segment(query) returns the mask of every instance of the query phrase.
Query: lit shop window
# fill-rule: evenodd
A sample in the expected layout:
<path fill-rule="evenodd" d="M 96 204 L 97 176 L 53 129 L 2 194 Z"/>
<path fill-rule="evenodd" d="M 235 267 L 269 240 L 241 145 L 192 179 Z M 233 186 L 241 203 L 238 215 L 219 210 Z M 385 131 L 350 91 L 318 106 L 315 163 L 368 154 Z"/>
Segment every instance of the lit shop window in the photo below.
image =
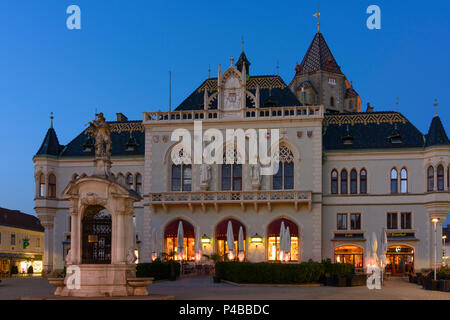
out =
<path fill-rule="evenodd" d="M 289 261 L 298 261 L 299 257 L 299 237 L 298 226 L 293 222 L 287 219 L 279 219 L 272 222 L 268 227 L 268 237 L 267 241 L 268 255 L 268 261 L 280 261 L 280 242 L 281 224 L 283 224 L 286 231 L 289 226 L 290 243 L 290 251 L 287 255 Z"/>
<path fill-rule="evenodd" d="M 170 259 L 180 260 L 181 257 L 178 251 L 178 233 L 180 222 L 182 222 L 183 230 L 183 255 L 182 259 L 191 261 L 195 260 L 195 234 L 193 225 L 186 221 L 181 219 L 177 219 L 168 224 L 166 228 L 164 233 L 165 247 L 165 251 L 169 258 Z M 175 253 L 174 255 L 171 253 Z"/>
<path fill-rule="evenodd" d="M 359 247 L 355 246 L 340 246 L 335 249 L 335 262 L 338 263 L 347 263 L 352 264 L 357 268 L 363 268 L 363 249 Z"/>

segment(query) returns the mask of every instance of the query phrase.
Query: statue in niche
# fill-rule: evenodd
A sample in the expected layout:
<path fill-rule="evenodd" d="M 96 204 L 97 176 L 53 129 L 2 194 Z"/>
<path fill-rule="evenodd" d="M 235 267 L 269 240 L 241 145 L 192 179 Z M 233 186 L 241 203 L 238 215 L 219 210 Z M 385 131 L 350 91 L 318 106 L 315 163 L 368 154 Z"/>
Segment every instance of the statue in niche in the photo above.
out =
<path fill-rule="evenodd" d="M 211 179 L 211 174 L 212 166 L 209 164 L 202 164 L 200 167 L 200 186 L 202 190 L 207 190 Z"/>
<path fill-rule="evenodd" d="M 259 162 L 255 164 L 252 164 L 250 168 L 251 183 L 254 189 L 259 189 L 261 182 L 261 167 L 259 163 Z"/>

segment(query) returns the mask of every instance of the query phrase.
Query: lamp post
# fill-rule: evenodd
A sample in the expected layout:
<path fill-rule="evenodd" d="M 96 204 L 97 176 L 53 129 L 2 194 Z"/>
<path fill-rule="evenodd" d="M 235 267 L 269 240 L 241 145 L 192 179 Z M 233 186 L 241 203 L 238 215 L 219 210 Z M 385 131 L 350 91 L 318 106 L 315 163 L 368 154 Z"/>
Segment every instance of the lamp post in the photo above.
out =
<path fill-rule="evenodd" d="M 434 218 L 431 220 L 434 224 L 434 231 L 435 235 L 434 248 L 434 280 L 437 280 L 437 223 L 438 223 L 440 219 L 438 218 Z"/>
<path fill-rule="evenodd" d="M 447 236 L 445 235 L 442 236 L 443 242 L 443 265 L 446 266 L 446 250 L 445 248 L 447 247 L 445 247 Z"/>

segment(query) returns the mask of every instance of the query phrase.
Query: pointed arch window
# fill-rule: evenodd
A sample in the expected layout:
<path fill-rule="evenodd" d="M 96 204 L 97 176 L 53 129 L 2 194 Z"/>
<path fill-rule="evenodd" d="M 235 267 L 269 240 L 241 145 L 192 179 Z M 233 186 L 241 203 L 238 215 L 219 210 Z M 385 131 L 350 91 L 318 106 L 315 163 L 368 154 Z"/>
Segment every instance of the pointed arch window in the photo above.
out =
<path fill-rule="evenodd" d="M 391 194 L 397 194 L 398 192 L 398 174 L 397 169 L 393 168 L 391 171 L 390 177 L 391 179 Z"/>
<path fill-rule="evenodd" d="M 290 190 L 294 189 L 294 156 L 292 152 L 288 147 L 284 146 L 280 146 L 278 154 L 276 156 L 279 161 L 279 165 L 278 172 L 273 175 L 273 190 Z"/>
<path fill-rule="evenodd" d="M 42 172 L 39 177 L 39 197 L 44 197 L 45 195 L 45 176 Z"/>
<path fill-rule="evenodd" d="M 403 168 L 401 171 L 400 177 L 401 179 L 400 188 L 400 192 L 403 193 L 407 193 L 408 191 L 408 174 L 406 168 Z"/>
<path fill-rule="evenodd" d="M 139 194 L 143 193 L 142 192 L 142 175 L 139 173 L 137 173 L 136 176 L 136 192 Z"/>
<path fill-rule="evenodd" d="M 233 159 L 233 163 L 227 163 L 227 152 L 224 152 L 224 158 L 223 163 L 221 169 L 221 189 L 224 191 L 237 191 L 242 190 L 242 165 L 239 160 L 240 157 L 235 149 L 229 157 Z"/>
<path fill-rule="evenodd" d="M 54 174 L 50 174 L 49 176 L 48 193 L 48 197 L 51 198 L 56 198 L 56 177 Z"/>
<path fill-rule="evenodd" d="M 357 172 L 354 168 L 351 172 L 350 177 L 350 190 L 351 194 L 357 194 Z"/>
<path fill-rule="evenodd" d="M 331 174 L 331 193 L 334 194 L 338 194 L 338 174 L 337 170 L 333 170 Z"/>
<path fill-rule="evenodd" d="M 341 194 L 348 194 L 348 176 L 347 169 L 346 171 L 345 169 L 341 171 Z"/>
<path fill-rule="evenodd" d="M 127 176 L 126 180 L 127 186 L 130 189 L 135 189 L 133 188 L 134 186 L 133 176 L 130 172 Z"/>
<path fill-rule="evenodd" d="M 444 167 L 441 165 L 439 165 L 437 169 L 437 187 L 438 191 L 443 191 L 444 189 Z"/>
<path fill-rule="evenodd" d="M 364 169 L 362 169 L 360 173 L 360 193 L 363 194 L 367 194 L 367 171 Z"/>
<path fill-rule="evenodd" d="M 433 166 L 429 166 L 427 172 L 427 191 L 430 192 L 434 190 L 434 168 Z"/>

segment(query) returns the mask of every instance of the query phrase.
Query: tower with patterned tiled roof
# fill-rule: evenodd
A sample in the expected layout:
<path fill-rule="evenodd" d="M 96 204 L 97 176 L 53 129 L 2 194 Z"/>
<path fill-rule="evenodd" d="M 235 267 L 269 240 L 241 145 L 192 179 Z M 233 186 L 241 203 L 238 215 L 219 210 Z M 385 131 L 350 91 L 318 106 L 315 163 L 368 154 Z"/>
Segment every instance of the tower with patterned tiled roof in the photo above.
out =
<path fill-rule="evenodd" d="M 301 63 L 296 65 L 295 69 L 296 73 L 289 86 L 291 90 L 303 104 L 310 105 L 320 104 L 324 106 L 327 112 L 360 112 L 361 100 L 358 94 L 341 70 L 335 59 L 324 38 L 321 32 L 317 32 Z"/>

